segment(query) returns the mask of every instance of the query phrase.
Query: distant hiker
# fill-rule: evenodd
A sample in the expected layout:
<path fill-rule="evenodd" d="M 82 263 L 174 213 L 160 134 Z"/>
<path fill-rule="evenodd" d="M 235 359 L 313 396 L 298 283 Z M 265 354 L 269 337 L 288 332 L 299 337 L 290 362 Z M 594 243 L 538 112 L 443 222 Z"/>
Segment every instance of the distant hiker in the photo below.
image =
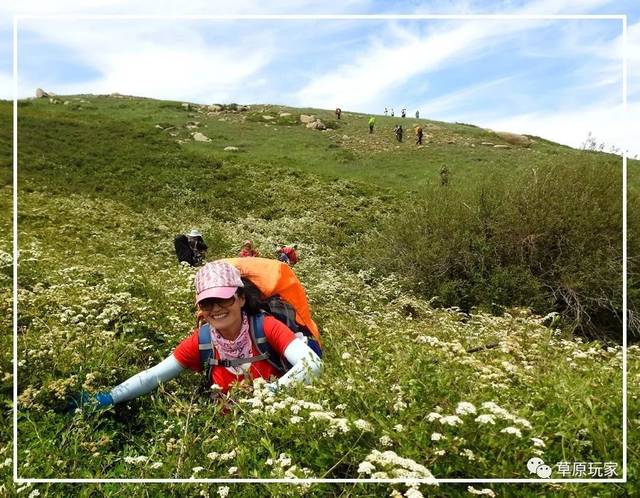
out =
<path fill-rule="evenodd" d="M 375 117 L 370 117 L 368 121 L 369 130 L 369 134 L 372 134 L 374 129 L 375 121 Z"/>
<path fill-rule="evenodd" d="M 337 117 L 337 119 L 340 119 L 341 115 L 341 111 L 342 112 L 340 108 L 336 108 L 335 113 Z"/>
<path fill-rule="evenodd" d="M 394 131 L 395 137 L 398 142 L 402 142 L 403 132 L 402 126 L 400 125 L 396 125 L 394 129 Z"/>
<path fill-rule="evenodd" d="M 191 266 L 198 266 L 202 264 L 206 255 L 207 246 L 204 242 L 202 235 L 198 230 L 193 229 L 187 235 L 181 234 L 175 237 L 174 244 L 175 251 L 179 262 L 186 262 Z"/>
<path fill-rule="evenodd" d="M 401 111 L 401 116 L 402 118 L 406 118 L 406 108 L 403 108 Z"/>
<path fill-rule="evenodd" d="M 448 186 L 449 180 L 449 171 L 447 167 L 443 166 L 440 171 L 441 185 L 442 186 Z"/>
<path fill-rule="evenodd" d="M 394 117 L 394 112 L 393 108 L 391 108 L 390 115 L 392 117 Z"/>
<path fill-rule="evenodd" d="M 386 106 L 384 110 L 384 115 L 387 116 L 388 114 L 388 110 Z"/>
<path fill-rule="evenodd" d="M 419 126 L 417 126 L 415 131 L 416 135 L 416 145 L 422 145 L 423 133 L 423 129 Z"/>
<path fill-rule="evenodd" d="M 415 114 L 415 118 L 418 119 L 419 119 L 419 110 L 416 110 Z"/>
<path fill-rule="evenodd" d="M 310 381 L 319 375 L 322 363 L 318 329 L 311 317 L 304 290 L 291 269 L 277 261 L 263 258 L 237 259 L 210 261 L 195 274 L 195 300 L 199 315 L 198 326 L 176 348 L 170 355 L 158 364 L 133 376 L 109 391 L 90 395 L 84 392 L 72 401 L 79 407 L 105 408 L 147 394 L 163 383 L 177 377 L 186 369 L 204 373 L 208 392 L 213 385 L 218 389 L 210 392 L 217 396 L 219 392 L 226 393 L 233 384 L 260 378 L 267 380 L 266 389 L 274 392 L 291 384 Z M 280 314 L 274 304 L 277 300 Z M 273 299 L 266 299 L 265 292 Z M 298 303 L 295 307 L 289 301 Z M 250 279 L 242 275 L 252 275 Z"/>
<path fill-rule="evenodd" d="M 259 254 L 257 250 L 253 248 L 253 244 L 251 240 L 245 240 L 243 243 L 241 250 L 239 254 L 239 257 L 255 257 L 259 256 Z"/>
<path fill-rule="evenodd" d="M 277 249 L 276 252 L 277 259 L 293 267 L 298 261 L 298 256 L 296 250 L 298 246 L 294 244 L 293 246 L 282 246 Z"/>

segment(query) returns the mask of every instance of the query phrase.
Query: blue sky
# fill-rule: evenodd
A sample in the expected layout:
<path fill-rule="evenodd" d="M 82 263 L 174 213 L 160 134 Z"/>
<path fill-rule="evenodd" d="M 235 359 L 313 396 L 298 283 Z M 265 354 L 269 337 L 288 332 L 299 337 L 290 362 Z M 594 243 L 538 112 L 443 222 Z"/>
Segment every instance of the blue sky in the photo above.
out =
<path fill-rule="evenodd" d="M 0 6 L 0 98 L 13 98 L 11 15 L 111 15 L 326 14 L 493 14 L 523 15 L 540 14 L 628 14 L 628 114 L 622 113 L 622 23 L 618 20 L 455 19 L 275 20 L 142 20 L 104 19 L 86 20 L 51 18 L 23 19 L 19 26 L 18 97 L 32 97 L 37 86 L 59 94 L 112 92 L 203 103 L 225 102 L 281 104 L 304 107 L 332 108 L 378 114 L 385 108 L 417 110 L 426 118 L 471 123 L 495 129 L 533 134 L 578 147 L 590 131 L 601 141 L 640 154 L 640 125 L 629 117 L 640 113 L 640 2 L 633 0 L 537 0 L 402 2 L 356 1 L 282 1 L 273 4 L 244 0 L 226 4 L 192 0 L 177 6 L 164 1 L 63 0 L 50 4 L 28 0 Z"/>

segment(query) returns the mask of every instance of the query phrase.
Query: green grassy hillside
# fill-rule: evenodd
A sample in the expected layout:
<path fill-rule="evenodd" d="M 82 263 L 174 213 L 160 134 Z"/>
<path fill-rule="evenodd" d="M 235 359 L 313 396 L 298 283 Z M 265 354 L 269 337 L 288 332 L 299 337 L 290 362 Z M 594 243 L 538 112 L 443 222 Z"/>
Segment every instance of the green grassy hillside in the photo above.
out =
<path fill-rule="evenodd" d="M 548 462 L 614 462 L 621 476 L 622 451 L 620 313 L 622 176 L 619 157 L 567 148 L 533 136 L 528 146 L 510 145 L 495 133 L 469 125 L 378 116 L 374 134 L 367 133 L 367 116 L 344 112 L 340 121 L 329 111 L 256 105 L 223 109 L 138 98 L 82 95 L 19 102 L 19 164 L 18 467 L 21 477 L 189 478 L 280 477 L 356 478 L 383 477 L 531 477 L 525 462 L 536 454 Z M 325 343 L 324 372 L 318 382 L 269 397 L 259 388 L 231 392 L 236 403 L 226 415 L 201 392 L 199 375 L 186 373 L 151 395 L 100 413 L 61 413 L 69 392 L 105 390 L 165 358 L 193 326 L 192 269 L 176 265 L 172 237 L 194 226 L 204 233 L 211 259 L 236 255 L 242 240 L 252 238 L 263 255 L 271 256 L 274 242 L 298 243 L 302 260 L 294 269 L 305 286 Z M 3 350 L 1 369 L 4 410 L 9 416 L 11 371 L 11 175 L 3 168 L 1 271 Z M 407 486 L 382 484 L 296 486 L 275 484 L 251 487 L 232 484 L 229 496 L 386 496 Z M 620 484 L 553 487 L 491 487 L 497 496 L 617 496 L 625 490 Z M 131 496 L 188 496 L 225 494 L 215 485 L 125 488 Z M 35 485 L 44 496 L 119 496 L 115 485 L 75 487 Z M 638 414 L 639 349 L 629 348 L 629 414 Z M 2 102 L 0 136 L 3 166 L 11 165 L 11 105 Z M 424 495 L 468 496 L 467 486 L 421 486 Z M 8 471 L 11 464 L 10 427 L 2 431 L 0 463 Z M 629 458 L 638 458 L 638 418 L 630 416 Z M 629 161 L 630 202 L 638 202 L 638 161 Z M 324 132 L 300 125 L 300 114 L 314 114 L 330 128 Z M 424 146 L 415 146 L 410 128 L 417 122 L 426 130 Z M 392 133 L 396 122 L 406 126 L 405 141 L 397 144 Z M 447 166 L 448 185 L 442 185 L 442 167 Z M 194 141 L 194 132 L 204 134 L 210 141 Z M 614 341 L 589 341 L 597 333 Z M 7 478 L 2 491 L 17 491 Z M 496 347 L 466 352 L 490 343 Z M 638 254 L 630 237 L 631 256 Z"/>

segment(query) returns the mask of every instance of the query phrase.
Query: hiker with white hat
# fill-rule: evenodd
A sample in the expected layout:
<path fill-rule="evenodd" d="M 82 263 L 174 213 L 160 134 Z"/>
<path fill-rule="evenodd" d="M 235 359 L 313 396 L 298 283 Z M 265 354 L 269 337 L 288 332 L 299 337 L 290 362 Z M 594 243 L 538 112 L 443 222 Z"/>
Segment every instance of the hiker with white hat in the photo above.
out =
<path fill-rule="evenodd" d="M 196 229 L 192 229 L 189 233 L 185 235 L 183 234 L 176 236 L 174 240 L 174 246 L 177 258 L 180 263 L 185 262 L 191 266 L 198 266 L 203 264 L 206 255 L 207 247 L 200 231 Z"/>
<path fill-rule="evenodd" d="M 253 243 L 251 240 L 244 240 L 241 249 L 239 253 L 239 257 L 257 257 L 259 256 L 259 252 L 254 248 Z"/>
<path fill-rule="evenodd" d="M 103 408 L 132 399 L 152 391 L 162 383 L 177 377 L 186 369 L 205 372 L 208 386 L 215 385 L 219 392 L 225 393 L 234 383 L 260 378 L 270 381 L 266 386 L 273 392 L 292 383 L 309 382 L 320 373 L 322 351 L 312 341 L 305 341 L 274 315 L 265 313 L 261 309 L 262 302 L 257 286 L 250 280 L 242 277 L 238 268 L 226 261 L 221 260 L 208 263 L 195 274 L 196 302 L 203 323 L 176 347 L 172 354 L 155 366 L 135 375 L 109 391 L 91 395 L 82 392 L 79 400 L 73 400 L 76 406 Z M 202 350 L 209 349 L 209 356 L 203 362 Z M 277 361 L 286 360 L 286 367 L 280 370 Z M 265 353 L 265 347 L 262 343 L 267 343 L 269 352 Z M 206 334 L 206 342 L 201 338 Z"/>

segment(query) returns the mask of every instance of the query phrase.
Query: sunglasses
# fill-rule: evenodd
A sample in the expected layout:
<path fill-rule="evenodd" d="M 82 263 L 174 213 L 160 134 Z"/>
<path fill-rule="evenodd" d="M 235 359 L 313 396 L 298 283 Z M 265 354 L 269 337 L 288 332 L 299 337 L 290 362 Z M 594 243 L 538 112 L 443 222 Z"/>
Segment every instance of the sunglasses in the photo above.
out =
<path fill-rule="evenodd" d="M 203 310 L 209 312 L 217 305 L 220 307 L 225 308 L 231 307 L 236 301 L 236 295 L 234 295 L 229 298 L 207 298 L 202 301 L 197 305 Z"/>

